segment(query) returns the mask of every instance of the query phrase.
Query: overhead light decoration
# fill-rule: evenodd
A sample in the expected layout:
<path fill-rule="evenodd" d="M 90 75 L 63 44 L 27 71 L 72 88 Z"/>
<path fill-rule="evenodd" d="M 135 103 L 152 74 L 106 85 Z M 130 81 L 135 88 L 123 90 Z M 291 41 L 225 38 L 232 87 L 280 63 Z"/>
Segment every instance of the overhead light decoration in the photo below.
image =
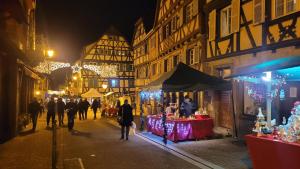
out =
<path fill-rule="evenodd" d="M 89 70 L 94 71 L 94 72 L 102 77 L 116 77 L 117 75 L 117 65 L 102 64 L 100 65 L 83 65 L 83 68 Z"/>
<path fill-rule="evenodd" d="M 37 65 L 34 69 L 39 72 L 41 73 L 50 74 L 51 74 L 51 72 L 61 68 L 65 68 L 70 67 L 70 63 L 55 62 L 49 61 L 43 61 L 45 62 L 41 62 L 38 66 Z"/>
<path fill-rule="evenodd" d="M 82 67 L 77 64 L 72 66 L 71 66 L 73 74 L 74 73 L 79 73 L 81 71 Z"/>
<path fill-rule="evenodd" d="M 38 66 L 37 65 L 34 69 L 38 72 L 46 74 L 51 74 L 51 72 L 61 68 L 66 68 L 71 67 L 73 73 L 77 73 L 80 72 L 81 69 L 86 69 L 94 72 L 102 77 L 115 77 L 117 76 L 117 72 L 118 66 L 113 64 L 109 64 L 91 65 L 87 65 L 87 64 L 82 67 L 77 64 L 72 66 L 71 65 L 70 63 L 57 62 L 49 61 L 43 61 L 45 62 L 41 62 Z"/>

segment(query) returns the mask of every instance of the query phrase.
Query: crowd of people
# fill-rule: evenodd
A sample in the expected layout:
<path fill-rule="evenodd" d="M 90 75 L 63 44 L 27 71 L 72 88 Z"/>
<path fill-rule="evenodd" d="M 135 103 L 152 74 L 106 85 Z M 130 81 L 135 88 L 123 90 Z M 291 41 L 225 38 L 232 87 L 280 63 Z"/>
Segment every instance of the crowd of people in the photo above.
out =
<path fill-rule="evenodd" d="M 94 115 L 94 119 L 96 119 L 97 110 L 101 108 L 101 104 L 100 100 L 96 99 L 93 100 L 92 105 L 85 99 L 80 99 L 77 103 L 77 100 L 73 99 L 68 99 L 65 103 L 61 97 L 55 100 L 52 96 L 49 101 L 45 104 L 47 109 L 46 121 L 47 123 L 47 128 L 49 128 L 50 120 L 52 125 L 55 123 L 56 115 L 58 116 L 58 122 L 59 126 L 64 126 L 64 120 L 65 112 L 67 115 L 68 127 L 69 131 L 72 131 L 74 126 L 74 120 L 78 113 L 79 120 L 87 120 L 87 114 L 89 106 L 93 111 Z M 130 127 L 133 121 L 133 109 L 126 99 L 122 106 L 118 99 L 115 109 L 117 110 L 117 114 L 119 118 L 119 123 L 121 127 L 121 139 L 125 139 L 128 140 L 129 133 Z M 28 106 L 33 126 L 32 130 L 35 131 L 37 123 L 38 115 L 43 113 L 45 109 L 44 110 L 44 105 L 43 101 L 38 102 L 37 98 L 33 98 L 32 102 Z"/>
<path fill-rule="evenodd" d="M 45 110 L 45 106 L 47 110 L 46 118 L 47 126 L 49 129 L 50 119 L 53 126 L 57 114 L 58 118 L 58 123 L 59 127 L 64 125 L 64 120 L 65 114 L 67 114 L 68 124 L 69 131 L 70 130 L 72 130 L 74 125 L 74 120 L 78 114 L 79 120 L 85 120 L 87 119 L 88 109 L 90 106 L 94 113 L 94 119 L 97 119 L 96 114 L 98 109 L 100 109 L 101 105 L 101 104 L 100 100 L 94 99 L 91 105 L 90 104 L 87 100 L 88 99 L 81 99 L 78 101 L 72 98 L 71 99 L 67 99 L 66 104 L 61 97 L 56 100 L 53 98 L 55 97 L 51 97 L 47 103 L 45 103 L 41 100 L 39 101 L 35 98 L 33 98 L 32 102 L 29 104 L 28 109 L 33 125 L 33 126 L 32 130 L 35 131 L 38 117 L 39 115 L 41 116 Z"/>

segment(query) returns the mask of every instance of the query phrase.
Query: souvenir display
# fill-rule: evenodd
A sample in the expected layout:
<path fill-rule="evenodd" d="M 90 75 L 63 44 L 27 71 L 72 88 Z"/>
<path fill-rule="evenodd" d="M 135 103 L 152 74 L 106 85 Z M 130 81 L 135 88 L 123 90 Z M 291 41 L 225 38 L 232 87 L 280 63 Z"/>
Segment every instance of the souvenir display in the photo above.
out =
<path fill-rule="evenodd" d="M 279 138 L 284 141 L 291 142 L 299 142 L 300 140 L 300 101 L 298 101 L 294 103 L 294 107 L 291 111 L 291 116 L 289 117 L 286 125 L 280 125 L 279 128 Z"/>
<path fill-rule="evenodd" d="M 257 133 L 257 136 L 262 136 L 260 135 L 264 134 L 268 133 L 269 130 L 267 126 L 267 122 L 265 121 L 265 117 L 262 112 L 261 108 L 259 108 L 259 112 L 257 116 L 257 119 L 255 125 L 255 129 L 254 127 L 253 132 Z"/>

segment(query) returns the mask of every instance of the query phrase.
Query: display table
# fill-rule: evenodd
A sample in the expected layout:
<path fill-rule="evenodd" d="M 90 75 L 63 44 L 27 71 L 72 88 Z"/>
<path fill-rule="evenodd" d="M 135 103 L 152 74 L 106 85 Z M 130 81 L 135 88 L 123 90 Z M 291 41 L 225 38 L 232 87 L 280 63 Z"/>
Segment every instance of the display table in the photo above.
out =
<path fill-rule="evenodd" d="M 246 135 L 245 138 L 246 138 L 248 150 L 250 154 L 251 159 L 253 163 L 253 168 L 256 169 L 300 169 L 300 145 L 296 143 L 288 143 L 280 141 L 273 140 L 272 138 L 262 137 L 257 137 L 253 135 Z"/>
<path fill-rule="evenodd" d="M 172 120 L 168 119 L 166 120 L 167 132 L 167 138 L 172 141 L 174 142 L 188 140 L 202 139 L 203 138 L 208 137 L 213 135 L 213 120 L 210 118 L 204 118 L 200 119 L 180 119 Z M 152 133 L 156 135 L 163 136 L 164 132 L 164 131 L 161 118 L 157 116 L 148 116 L 147 119 L 147 130 Z"/>

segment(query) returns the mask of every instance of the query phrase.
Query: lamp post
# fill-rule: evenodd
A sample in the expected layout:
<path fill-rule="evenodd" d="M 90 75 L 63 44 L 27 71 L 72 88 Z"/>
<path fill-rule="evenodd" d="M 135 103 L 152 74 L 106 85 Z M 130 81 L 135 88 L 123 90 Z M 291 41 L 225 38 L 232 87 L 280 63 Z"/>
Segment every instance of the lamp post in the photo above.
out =
<path fill-rule="evenodd" d="M 52 58 L 54 55 L 54 50 L 51 49 L 47 50 L 47 52 L 48 58 Z"/>

